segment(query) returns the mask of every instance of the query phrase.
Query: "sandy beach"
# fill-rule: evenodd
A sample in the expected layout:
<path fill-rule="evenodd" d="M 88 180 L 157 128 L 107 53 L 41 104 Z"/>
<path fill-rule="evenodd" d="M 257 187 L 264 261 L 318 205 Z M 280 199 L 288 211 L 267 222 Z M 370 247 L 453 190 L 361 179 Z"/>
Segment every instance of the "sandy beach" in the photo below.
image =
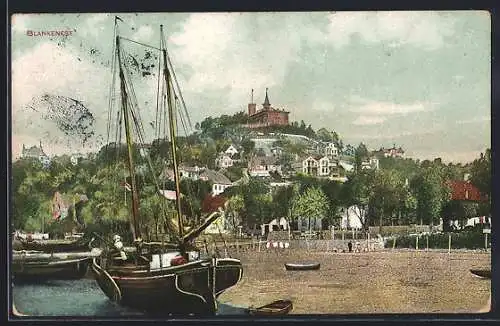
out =
<path fill-rule="evenodd" d="M 239 306 L 259 306 L 277 299 L 287 298 L 293 300 L 294 305 L 293 314 L 410 313 L 475 313 L 487 303 L 491 289 L 491 281 L 475 278 L 468 270 L 472 268 L 491 268 L 491 253 L 456 251 L 450 253 L 439 251 L 388 251 L 356 253 L 339 253 L 320 251 L 308 251 L 304 249 L 289 249 L 277 252 L 272 250 L 258 252 L 254 250 L 241 253 L 231 253 L 233 257 L 241 259 L 244 266 L 244 274 L 241 282 L 220 296 L 219 301 Z M 320 271 L 286 271 L 283 264 L 288 262 L 321 262 Z"/>

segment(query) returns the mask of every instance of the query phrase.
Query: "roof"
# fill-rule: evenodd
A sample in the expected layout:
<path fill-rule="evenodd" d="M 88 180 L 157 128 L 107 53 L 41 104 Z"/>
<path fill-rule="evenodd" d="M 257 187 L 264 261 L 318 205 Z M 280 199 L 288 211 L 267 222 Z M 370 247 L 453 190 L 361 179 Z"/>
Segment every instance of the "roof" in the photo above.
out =
<path fill-rule="evenodd" d="M 226 176 L 219 172 L 212 170 L 208 169 L 204 169 L 206 170 L 200 174 L 200 178 L 202 179 L 206 179 L 213 182 L 214 183 L 226 185 L 231 185 L 232 183 Z"/>
<path fill-rule="evenodd" d="M 268 90 L 266 87 L 266 93 L 265 100 L 263 104 L 265 106 L 269 107 L 270 105 L 269 99 L 268 96 Z"/>
<path fill-rule="evenodd" d="M 277 163 L 278 159 L 274 156 L 265 156 L 259 157 L 253 156 L 250 163 L 251 166 L 262 165 L 274 165 Z"/>
<path fill-rule="evenodd" d="M 481 194 L 478 188 L 468 181 L 456 180 L 446 182 L 451 187 L 451 200 L 475 201 L 484 201 L 485 199 Z"/>
<path fill-rule="evenodd" d="M 42 156 L 40 155 L 46 156 L 42 148 L 40 146 L 40 148 L 36 146 L 33 146 L 29 148 L 23 148 L 22 154 L 23 156 L 32 157 L 37 157 Z"/>

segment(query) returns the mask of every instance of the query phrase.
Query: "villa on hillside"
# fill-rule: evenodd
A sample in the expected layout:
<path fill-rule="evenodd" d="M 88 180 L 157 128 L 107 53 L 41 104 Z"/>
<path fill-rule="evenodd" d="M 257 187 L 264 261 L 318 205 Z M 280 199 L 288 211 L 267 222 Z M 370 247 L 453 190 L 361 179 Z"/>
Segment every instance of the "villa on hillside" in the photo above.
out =
<path fill-rule="evenodd" d="M 300 172 L 308 175 L 322 177 L 334 176 L 339 176 L 338 163 L 336 159 L 330 158 L 328 156 L 314 155 L 309 155 L 305 157 L 299 158 L 300 166 L 300 170 L 295 172 Z"/>
<path fill-rule="evenodd" d="M 204 167 L 198 167 L 180 166 L 179 169 L 180 178 L 187 178 L 193 180 L 198 180 L 209 181 L 212 185 L 212 190 L 211 192 L 212 196 L 216 196 L 224 192 L 228 188 L 232 186 L 233 184 L 225 175 L 219 172 L 208 169 Z M 165 178 L 169 180 L 174 180 L 174 171 L 170 168 L 165 168 L 159 178 Z"/>
<path fill-rule="evenodd" d="M 248 167 L 248 172 L 250 176 L 263 177 L 270 177 L 270 172 L 276 172 L 281 174 L 281 166 L 278 162 L 278 159 L 274 156 L 253 156 L 249 162 Z"/>
<path fill-rule="evenodd" d="M 403 158 L 405 154 L 405 152 L 401 147 L 397 148 L 396 149 L 395 143 L 392 148 L 385 149 L 384 147 L 380 148 L 378 151 L 374 151 L 373 154 L 384 157 L 394 157 L 392 158 L 398 157 Z"/>

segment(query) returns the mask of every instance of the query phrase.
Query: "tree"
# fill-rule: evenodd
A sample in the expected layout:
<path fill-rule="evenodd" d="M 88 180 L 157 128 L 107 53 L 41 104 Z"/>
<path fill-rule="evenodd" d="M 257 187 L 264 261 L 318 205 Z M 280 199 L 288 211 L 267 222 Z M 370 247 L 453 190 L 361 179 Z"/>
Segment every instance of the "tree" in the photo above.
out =
<path fill-rule="evenodd" d="M 309 228 L 311 228 L 311 219 L 316 220 L 325 218 L 329 209 L 328 199 L 322 190 L 318 187 L 310 187 L 305 190 L 302 194 L 300 194 L 293 204 L 293 217 L 296 219 L 300 217 L 307 217 L 308 219 Z"/>
<path fill-rule="evenodd" d="M 356 214 L 360 213 L 358 217 L 362 225 L 363 229 L 367 229 L 370 224 L 370 215 L 367 214 L 369 206 L 370 200 L 372 196 L 374 180 L 374 175 L 373 171 L 361 171 L 361 173 L 351 175 L 343 185 L 339 195 L 340 195 L 339 204 L 347 208 L 353 206 L 357 206 L 359 210 L 355 210 Z"/>
<path fill-rule="evenodd" d="M 488 147 L 485 152 L 486 153 L 481 153 L 480 158 L 473 161 L 471 169 L 471 182 L 479 189 L 483 196 L 487 197 L 489 202 L 491 203 L 491 182 L 492 178 L 491 171 L 491 151 Z"/>
<path fill-rule="evenodd" d="M 366 160 L 368 157 L 369 153 L 367 148 L 365 144 L 361 143 L 360 143 L 357 148 L 356 147 L 354 158 L 355 156 L 355 171 L 357 171 L 357 172 L 361 171 L 362 162 Z"/>
<path fill-rule="evenodd" d="M 404 189 L 404 184 L 400 175 L 394 170 L 377 170 L 374 176 L 373 186 L 371 190 L 371 202 L 375 209 L 378 215 L 380 232 L 384 223 L 384 219 L 387 215 L 392 218 L 394 213 L 398 207 L 399 201 L 401 197 L 401 190 Z"/>
<path fill-rule="evenodd" d="M 417 199 L 417 210 L 416 208 L 417 218 L 423 223 L 429 223 L 432 225 L 439 220 L 443 208 L 450 198 L 450 189 L 445 183 L 441 169 L 437 166 L 430 165 L 426 168 L 424 168 L 418 176 L 411 181 L 411 186 Z"/>

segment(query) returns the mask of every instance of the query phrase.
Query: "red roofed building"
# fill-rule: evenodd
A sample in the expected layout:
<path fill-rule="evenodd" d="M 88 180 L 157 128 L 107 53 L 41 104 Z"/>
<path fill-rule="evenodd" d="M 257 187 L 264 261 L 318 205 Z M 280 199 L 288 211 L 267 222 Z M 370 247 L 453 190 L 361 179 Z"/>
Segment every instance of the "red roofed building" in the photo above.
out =
<path fill-rule="evenodd" d="M 253 101 L 253 89 L 252 92 L 252 101 L 248 105 L 248 110 L 249 122 L 246 126 L 252 128 L 257 128 L 261 127 L 279 125 L 288 125 L 289 121 L 289 112 L 282 109 L 276 109 L 271 106 L 268 96 L 266 87 L 266 94 L 264 102 L 262 105 L 262 109 L 258 110 L 256 109 L 256 105 Z"/>
<path fill-rule="evenodd" d="M 451 200 L 468 201 L 477 201 L 477 202 L 486 200 L 481 194 L 478 188 L 468 181 L 456 180 L 446 182 L 451 187 Z"/>

